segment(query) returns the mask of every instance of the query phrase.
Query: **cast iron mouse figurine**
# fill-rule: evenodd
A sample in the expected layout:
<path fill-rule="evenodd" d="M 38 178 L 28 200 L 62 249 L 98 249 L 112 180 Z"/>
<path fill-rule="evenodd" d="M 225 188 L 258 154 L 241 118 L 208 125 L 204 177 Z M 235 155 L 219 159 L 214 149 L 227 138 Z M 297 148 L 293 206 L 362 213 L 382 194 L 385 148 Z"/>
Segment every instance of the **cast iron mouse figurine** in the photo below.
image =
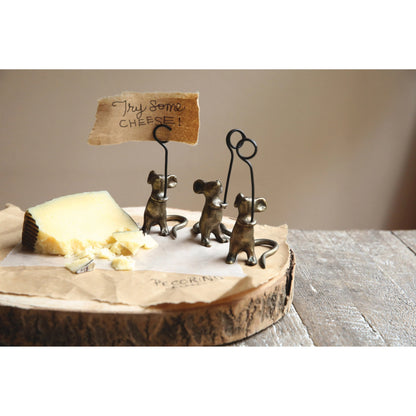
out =
<path fill-rule="evenodd" d="M 166 209 L 166 203 L 168 199 L 164 194 L 165 176 L 157 173 L 152 170 L 148 176 L 147 183 L 152 185 L 152 191 L 147 203 L 144 214 L 144 219 L 142 229 L 143 233 L 148 234 L 152 226 L 156 225 L 160 225 L 160 235 L 165 236 L 169 235 L 169 231 L 167 221 L 180 221 L 180 223 L 175 225 L 170 232 L 171 238 L 176 238 L 176 231 L 181 228 L 185 227 L 188 221 L 184 216 L 174 215 L 167 216 Z M 167 178 L 167 187 L 170 188 L 176 187 L 177 183 L 177 179 L 175 175 L 169 175 Z"/>
<path fill-rule="evenodd" d="M 192 231 L 196 234 L 201 233 L 201 244 L 207 247 L 211 246 L 209 239 L 212 232 L 219 243 L 226 243 L 228 240 L 222 232 L 221 224 L 223 216 L 223 210 L 228 205 L 223 203 L 219 196 L 222 192 L 222 185 L 219 180 L 207 182 L 199 179 L 194 182 L 193 187 L 194 192 L 198 194 L 204 194 L 205 198 L 205 204 L 199 221 L 193 226 Z"/>
<path fill-rule="evenodd" d="M 268 246 L 272 248 L 265 252 L 259 260 L 259 263 L 262 268 L 265 268 L 265 258 L 275 253 L 278 248 L 278 243 L 273 240 L 265 239 L 254 239 L 254 226 L 257 222 L 251 218 L 252 198 L 245 197 L 242 193 L 239 193 L 235 200 L 234 207 L 238 208 L 238 216 L 232 231 L 230 241 L 229 252 L 226 259 L 226 263 L 231 264 L 235 262 L 238 254 L 244 251 L 247 255 L 246 265 L 253 266 L 257 264 L 257 259 L 254 251 L 255 246 Z M 267 206 L 265 198 L 254 198 L 254 212 L 261 212 L 266 210 Z"/>

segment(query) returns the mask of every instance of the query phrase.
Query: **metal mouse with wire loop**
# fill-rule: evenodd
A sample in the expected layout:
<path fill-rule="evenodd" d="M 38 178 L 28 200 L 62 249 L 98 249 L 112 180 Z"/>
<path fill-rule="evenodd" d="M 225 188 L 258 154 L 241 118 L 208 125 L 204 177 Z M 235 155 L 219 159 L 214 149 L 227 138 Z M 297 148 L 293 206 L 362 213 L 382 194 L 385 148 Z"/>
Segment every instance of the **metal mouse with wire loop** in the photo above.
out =
<path fill-rule="evenodd" d="M 152 170 L 148 176 L 147 183 L 151 185 L 152 189 L 151 194 L 147 202 L 145 209 L 142 230 L 144 234 L 148 234 L 152 226 L 159 225 L 160 229 L 160 235 L 165 236 L 170 235 L 174 240 L 177 236 L 177 231 L 183 228 L 187 225 L 188 221 L 186 217 L 179 215 L 167 215 L 166 207 L 168 198 L 167 195 L 167 188 L 172 188 L 177 186 L 177 177 L 174 175 L 168 175 L 168 150 L 165 144 L 169 141 L 167 140 L 162 140 L 157 137 L 157 131 L 161 128 L 165 128 L 171 131 L 171 127 L 164 124 L 158 124 L 153 130 L 153 137 L 164 149 L 165 153 L 164 170 L 164 174 L 158 174 Z M 170 221 L 178 221 L 179 223 L 172 227 L 170 232 L 167 223 Z"/>
<path fill-rule="evenodd" d="M 209 239 L 212 232 L 218 242 L 223 243 L 228 242 L 227 236 L 231 236 L 231 231 L 228 230 L 222 222 L 223 215 L 223 211 L 227 206 L 226 199 L 228 191 L 230 177 L 234 159 L 234 151 L 236 148 L 231 142 L 231 137 L 235 132 L 239 132 L 242 138 L 246 136 L 241 130 L 233 129 L 226 135 L 226 144 L 230 151 L 231 157 L 228 171 L 225 191 L 224 196 L 224 201 L 221 201 L 220 196 L 222 192 L 222 184 L 220 180 L 210 181 L 205 182 L 201 179 L 196 180 L 193 185 L 194 193 L 205 195 L 205 204 L 202 211 L 200 219 L 192 228 L 194 234 L 201 234 L 201 245 L 208 247 L 212 246 Z"/>
<path fill-rule="evenodd" d="M 242 140 L 246 139 L 244 132 L 238 129 L 232 129 L 227 133 L 226 138 L 226 144 L 229 150 L 231 155 L 230 160 L 229 167 L 227 175 L 226 186 L 224 194 L 224 204 L 226 204 L 226 202 L 231 174 L 234 160 L 234 151 L 237 151 L 239 144 Z M 232 135 L 236 132 L 240 134 L 241 138 L 239 142 L 238 142 L 236 146 L 233 146 L 231 139 Z M 257 151 L 257 146 L 255 146 L 255 154 Z M 240 148 L 242 145 L 241 143 Z"/>
<path fill-rule="evenodd" d="M 249 160 L 253 158 L 257 153 L 257 145 L 255 141 L 246 137 L 242 130 L 234 129 L 227 134 L 226 143 L 231 153 L 231 157 L 224 197 L 224 204 L 225 204 L 232 170 L 234 155 L 233 150 L 235 150 L 239 158 L 249 166 L 251 182 L 251 198 L 245 197 L 241 192 L 237 195 L 234 203 L 234 207 L 238 208 L 238 216 L 231 233 L 228 256 L 226 258 L 226 263 L 231 264 L 235 262 L 239 253 L 244 252 L 247 254 L 247 258 L 246 265 L 253 266 L 257 264 L 257 260 L 255 252 L 255 246 L 263 246 L 270 247 L 269 251 L 264 252 L 260 258 L 259 263 L 262 268 L 266 267 L 265 259 L 275 253 L 278 249 L 278 243 L 270 239 L 254 239 L 254 227 L 256 223 L 254 219 L 254 213 L 263 211 L 268 207 L 265 198 L 255 198 L 255 192 L 253 168 Z M 245 143 L 250 143 L 253 147 L 253 152 L 246 157 L 241 152 Z M 231 137 L 236 131 L 240 134 L 241 138 L 234 147 L 231 142 Z M 223 225 L 222 225 L 223 232 L 227 231 Z"/>
<path fill-rule="evenodd" d="M 234 158 L 234 152 L 237 147 L 232 144 L 231 139 L 232 135 L 236 132 L 240 133 L 242 139 L 246 136 L 241 130 L 233 129 L 228 132 L 226 139 L 226 143 L 231 155 L 227 176 L 225 192 L 223 201 L 219 198 L 222 191 L 222 184 L 220 180 L 206 182 L 201 179 L 196 180 L 193 185 L 194 192 L 198 194 L 204 194 L 205 198 L 205 204 L 202 211 L 200 219 L 192 228 L 193 233 L 197 234 L 201 233 L 201 245 L 208 247 L 212 246 L 209 239 L 212 232 L 218 242 L 223 243 L 228 242 L 227 236 L 231 236 L 231 231 L 226 228 L 222 221 L 223 215 L 223 211 L 228 205 L 226 201 Z"/>

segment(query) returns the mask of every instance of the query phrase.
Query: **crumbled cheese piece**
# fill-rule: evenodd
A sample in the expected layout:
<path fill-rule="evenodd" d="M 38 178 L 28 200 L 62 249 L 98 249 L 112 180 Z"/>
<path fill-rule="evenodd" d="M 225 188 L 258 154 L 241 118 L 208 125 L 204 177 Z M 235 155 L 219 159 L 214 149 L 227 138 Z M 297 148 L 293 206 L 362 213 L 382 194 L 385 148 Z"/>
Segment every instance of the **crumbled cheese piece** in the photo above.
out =
<path fill-rule="evenodd" d="M 134 259 L 128 257 L 122 256 L 118 256 L 120 257 L 116 257 L 112 262 L 111 265 L 115 270 L 120 271 L 124 271 L 133 270 L 134 268 L 134 263 L 135 265 Z"/>
<path fill-rule="evenodd" d="M 144 237 L 144 243 L 143 248 L 148 249 L 152 249 L 158 246 L 158 244 L 150 235 L 146 234 Z"/>
<path fill-rule="evenodd" d="M 144 244 L 145 242 L 145 237 L 142 231 L 138 230 L 139 231 L 132 231 L 116 232 L 111 235 L 121 246 L 125 248 L 129 251 L 131 255 L 135 255 Z"/>
<path fill-rule="evenodd" d="M 119 242 L 115 242 L 115 243 L 111 245 L 110 250 L 113 253 L 118 256 L 120 255 L 127 256 L 131 255 L 132 253 Z"/>
<path fill-rule="evenodd" d="M 90 258 L 89 257 L 85 257 L 76 260 L 71 263 L 66 264 L 65 267 L 70 271 L 73 273 L 77 274 L 94 270 L 95 266 L 95 265 L 94 261 Z"/>
<path fill-rule="evenodd" d="M 83 250 L 83 251 L 76 253 L 76 257 L 81 258 L 85 258 L 94 259 L 95 257 L 95 252 L 96 250 L 91 247 L 88 247 Z"/>
<path fill-rule="evenodd" d="M 105 247 L 105 248 L 95 250 L 95 254 L 96 258 L 102 259 L 106 259 L 111 260 L 115 257 L 115 253 L 111 252 L 109 248 Z"/>

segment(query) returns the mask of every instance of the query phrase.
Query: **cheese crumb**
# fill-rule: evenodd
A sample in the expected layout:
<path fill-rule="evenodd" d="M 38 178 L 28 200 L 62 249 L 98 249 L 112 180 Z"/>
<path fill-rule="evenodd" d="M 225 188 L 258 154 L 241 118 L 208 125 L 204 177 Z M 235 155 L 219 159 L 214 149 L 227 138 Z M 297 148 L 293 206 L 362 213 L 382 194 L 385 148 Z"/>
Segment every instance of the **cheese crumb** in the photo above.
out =
<path fill-rule="evenodd" d="M 115 243 L 111 245 L 110 250 L 114 255 L 118 256 L 122 255 L 124 256 L 128 256 L 132 254 L 132 253 L 119 242 L 115 242 Z"/>
<path fill-rule="evenodd" d="M 134 259 L 121 255 L 122 256 L 117 257 L 112 261 L 111 265 L 115 270 L 120 271 L 124 271 L 133 270 L 134 268 L 134 263 L 135 265 Z"/>
<path fill-rule="evenodd" d="M 136 231 L 132 231 L 116 232 L 112 234 L 112 237 L 123 247 L 129 251 L 131 255 L 135 255 L 144 244 L 145 242 L 145 237 L 141 229 Z"/>
<path fill-rule="evenodd" d="M 95 266 L 94 260 L 88 257 L 84 257 L 76 260 L 71 263 L 66 264 L 65 267 L 70 271 L 75 274 L 77 274 L 94 270 Z"/>
<path fill-rule="evenodd" d="M 150 235 L 146 234 L 145 236 L 144 234 L 144 243 L 143 248 L 146 249 L 152 249 L 157 247 L 158 245 L 158 244 Z"/>
<path fill-rule="evenodd" d="M 105 259 L 112 260 L 115 256 L 115 255 L 108 247 L 100 249 L 95 250 L 95 257 L 101 259 Z"/>
<path fill-rule="evenodd" d="M 83 251 L 76 253 L 75 254 L 77 258 L 81 259 L 85 258 L 89 258 L 90 260 L 95 258 L 95 249 L 91 248 L 93 247 L 88 247 L 83 250 Z"/>

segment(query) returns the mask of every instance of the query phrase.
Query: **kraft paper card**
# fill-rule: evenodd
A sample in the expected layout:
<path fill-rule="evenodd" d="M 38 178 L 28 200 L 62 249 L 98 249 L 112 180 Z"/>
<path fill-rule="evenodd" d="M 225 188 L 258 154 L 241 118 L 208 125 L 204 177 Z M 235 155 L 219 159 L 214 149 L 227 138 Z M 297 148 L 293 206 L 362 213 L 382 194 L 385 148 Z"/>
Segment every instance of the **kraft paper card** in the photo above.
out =
<path fill-rule="evenodd" d="M 199 93 L 148 93 L 124 92 L 120 95 L 102 98 L 98 102 L 95 124 L 89 136 L 88 143 L 92 145 L 110 145 L 123 143 L 131 141 L 154 141 L 153 132 L 154 128 L 159 125 L 168 126 L 157 129 L 157 138 L 163 141 L 175 141 L 193 145 L 197 144 L 199 132 Z"/>

